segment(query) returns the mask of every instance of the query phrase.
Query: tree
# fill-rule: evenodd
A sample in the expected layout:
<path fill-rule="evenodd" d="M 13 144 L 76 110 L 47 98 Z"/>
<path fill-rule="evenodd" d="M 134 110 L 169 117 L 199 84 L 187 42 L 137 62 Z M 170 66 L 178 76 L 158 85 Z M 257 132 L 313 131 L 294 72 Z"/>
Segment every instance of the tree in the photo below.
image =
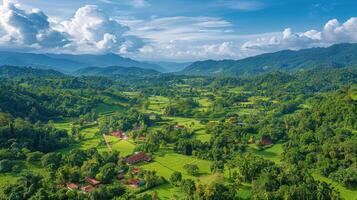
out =
<path fill-rule="evenodd" d="M 115 176 L 118 170 L 117 169 L 116 165 L 113 163 L 107 163 L 99 169 L 99 173 L 96 176 L 96 178 L 100 180 L 104 183 L 108 183 L 115 178 Z"/>
<path fill-rule="evenodd" d="M 194 196 L 196 188 L 195 183 L 194 181 L 190 179 L 185 179 L 187 180 L 183 180 L 181 186 L 183 191 L 186 195 L 186 199 L 189 200 L 193 200 L 194 198 Z"/>
<path fill-rule="evenodd" d="M 52 169 L 54 169 L 58 168 L 61 164 L 62 161 L 61 154 L 57 153 L 48 153 L 43 156 L 42 155 L 41 162 L 44 167 L 48 167 Z"/>
<path fill-rule="evenodd" d="M 197 165 L 191 164 L 186 164 L 182 167 L 186 170 L 187 173 L 193 176 L 197 176 L 199 173 L 199 169 Z"/>
<path fill-rule="evenodd" d="M 12 167 L 12 165 L 11 161 L 7 160 L 9 159 L 3 159 L 5 160 L 1 160 L 0 163 L 0 173 L 3 173 L 11 171 Z"/>
<path fill-rule="evenodd" d="M 170 182 L 173 184 L 171 185 L 178 186 L 179 186 L 182 180 L 182 176 L 181 172 L 175 172 L 173 173 L 172 173 L 170 177 Z"/>
<path fill-rule="evenodd" d="M 215 173 L 220 172 L 218 173 L 223 173 L 224 169 L 224 162 L 222 161 L 214 161 L 211 165 L 210 169 L 211 171 L 211 172 Z"/>
<path fill-rule="evenodd" d="M 35 152 L 29 153 L 25 156 L 28 157 L 25 159 L 29 162 L 35 162 L 40 161 L 40 160 L 44 154 L 41 152 L 37 151 Z"/>

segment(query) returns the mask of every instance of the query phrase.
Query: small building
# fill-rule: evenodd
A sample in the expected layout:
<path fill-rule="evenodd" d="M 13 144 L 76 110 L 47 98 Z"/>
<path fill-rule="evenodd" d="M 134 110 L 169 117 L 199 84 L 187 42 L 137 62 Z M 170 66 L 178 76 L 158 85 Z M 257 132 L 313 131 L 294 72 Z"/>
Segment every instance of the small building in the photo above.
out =
<path fill-rule="evenodd" d="M 176 130 L 180 130 L 185 128 L 185 126 L 181 125 L 174 125 L 174 129 Z"/>
<path fill-rule="evenodd" d="M 131 172 L 133 175 L 139 174 L 141 171 L 141 169 L 139 168 L 133 168 Z"/>
<path fill-rule="evenodd" d="M 148 155 L 143 152 L 138 152 L 133 155 L 126 158 L 126 161 L 128 165 L 130 165 L 140 162 L 144 161 L 145 162 L 150 162 L 152 160 L 151 156 Z"/>
<path fill-rule="evenodd" d="M 71 190 L 75 190 L 78 189 L 78 185 L 73 183 L 67 183 L 66 185 L 67 189 Z"/>
<path fill-rule="evenodd" d="M 128 137 L 126 133 L 122 131 L 114 131 L 116 132 L 112 132 L 111 135 L 115 137 L 117 137 L 121 139 L 126 140 L 128 139 Z"/>
<path fill-rule="evenodd" d="M 138 179 L 130 179 L 129 181 L 129 185 L 132 187 L 137 188 L 139 185 L 140 180 Z"/>
<path fill-rule="evenodd" d="M 260 142 L 260 144 L 264 146 L 269 145 L 273 144 L 272 143 L 272 142 L 269 136 L 263 136 Z"/>
<path fill-rule="evenodd" d="M 135 178 L 131 179 L 130 178 L 129 182 L 128 182 L 131 187 L 135 188 L 140 187 L 145 185 L 145 181 L 144 180 L 140 180 Z"/>
<path fill-rule="evenodd" d="M 81 187 L 82 192 L 86 193 L 90 193 L 91 191 L 95 189 L 92 185 L 88 185 Z"/>
<path fill-rule="evenodd" d="M 120 180 L 124 179 L 125 177 L 125 175 L 121 173 L 122 174 L 117 175 L 117 179 Z"/>
<path fill-rule="evenodd" d="M 96 186 L 100 184 L 100 181 L 97 180 L 89 177 L 86 177 L 85 180 L 86 182 L 93 186 Z"/>

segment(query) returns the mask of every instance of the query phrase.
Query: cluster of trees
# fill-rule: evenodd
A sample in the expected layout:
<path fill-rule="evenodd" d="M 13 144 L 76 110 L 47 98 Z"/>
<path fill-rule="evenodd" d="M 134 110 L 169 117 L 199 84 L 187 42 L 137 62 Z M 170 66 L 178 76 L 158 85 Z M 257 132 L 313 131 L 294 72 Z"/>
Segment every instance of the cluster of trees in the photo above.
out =
<path fill-rule="evenodd" d="M 308 107 L 297 114 L 289 117 L 289 137 L 284 154 L 285 160 L 296 165 L 304 165 L 315 168 L 323 175 L 343 184 L 347 187 L 353 188 L 357 188 L 357 172 L 356 167 L 357 148 L 356 150 L 357 139 L 356 134 L 352 133 L 352 130 L 356 130 L 357 124 L 357 106 L 355 101 L 351 100 L 350 94 L 347 87 L 338 92 L 325 95 L 320 95 L 310 99 L 308 102 Z"/>
<path fill-rule="evenodd" d="M 44 121 L 64 117 L 74 117 L 81 114 L 85 114 L 95 107 L 100 101 L 96 98 L 84 98 L 79 92 L 75 92 L 68 90 L 61 90 L 48 87 L 40 88 L 34 86 L 31 88 L 16 85 L 17 83 L 6 82 L 0 84 L 0 111 L 10 113 L 12 116 L 17 117 L 26 118 L 32 122 L 35 122 L 39 120 Z"/>
<path fill-rule="evenodd" d="M 183 179 L 181 172 L 174 172 L 170 178 L 170 182 L 174 187 L 179 187 L 187 199 L 198 200 L 223 199 L 239 199 L 238 192 L 242 187 L 242 183 L 247 183 L 252 184 L 253 196 L 254 199 L 326 199 L 340 199 L 339 193 L 329 184 L 315 180 L 307 170 L 293 165 L 278 166 L 271 162 L 259 157 L 254 156 L 250 154 L 244 154 L 233 159 L 235 162 L 226 163 L 231 169 L 233 172 L 230 177 L 228 182 L 213 181 L 211 184 L 204 184 L 188 179 Z"/>
<path fill-rule="evenodd" d="M 185 117 L 194 115 L 195 114 L 194 110 L 195 112 L 194 108 L 196 108 L 200 105 L 194 99 L 190 98 L 184 98 L 186 99 L 178 98 L 180 99 L 175 99 L 171 100 L 169 105 L 165 108 L 164 113 L 164 115 L 169 116 L 185 116 Z"/>
<path fill-rule="evenodd" d="M 145 136 L 145 143 L 144 143 L 137 147 L 136 151 L 137 150 L 148 152 L 154 152 L 158 151 L 160 147 L 166 147 L 171 144 L 175 152 L 180 153 L 186 155 L 192 155 L 194 151 L 194 146 L 200 146 L 201 142 L 193 138 L 194 133 L 185 127 L 175 128 L 175 125 L 164 125 L 160 130 L 146 131 Z"/>
<path fill-rule="evenodd" d="M 161 120 L 160 116 L 158 116 L 154 114 L 144 114 L 135 109 L 129 109 L 129 110 L 118 113 L 114 113 L 116 114 L 110 116 L 106 119 L 100 122 L 100 132 L 104 134 L 106 134 L 113 131 L 125 131 L 134 130 L 145 129 L 146 127 L 154 125 L 155 123 L 156 122 Z M 141 136 L 139 135 L 135 135 L 135 137 Z"/>
<path fill-rule="evenodd" d="M 19 166 L 15 165 L 13 160 L 18 160 L 37 161 L 42 157 L 43 153 L 46 153 L 66 147 L 74 141 L 68 135 L 66 131 L 55 129 L 53 126 L 44 124 L 40 122 L 33 124 L 28 121 L 19 118 L 12 120 L 9 114 L 0 113 L 0 173 L 18 170 Z"/>
<path fill-rule="evenodd" d="M 123 174 L 128 172 L 129 176 L 134 176 L 131 172 L 132 168 L 125 164 L 124 158 L 120 157 L 118 152 L 108 153 L 99 153 L 95 148 L 86 150 L 72 150 L 67 156 L 59 153 L 48 153 L 43 155 L 39 159 L 42 165 L 50 171 L 50 175 L 46 177 L 34 174 L 26 174 L 15 183 L 7 186 L 4 190 L 4 195 L 13 199 L 88 199 L 110 199 L 122 197 L 124 199 L 131 199 L 136 197 L 121 183 L 115 179 L 121 170 Z M 68 183 L 84 184 L 86 176 L 99 180 L 102 184 L 86 195 L 79 190 L 70 191 L 64 186 Z M 139 190 L 144 191 L 162 184 L 166 182 L 164 178 L 157 176 L 155 171 L 146 171 L 142 170 L 137 176 L 145 181 L 145 186 Z M 0 161 L 0 168 L 2 166 Z"/>

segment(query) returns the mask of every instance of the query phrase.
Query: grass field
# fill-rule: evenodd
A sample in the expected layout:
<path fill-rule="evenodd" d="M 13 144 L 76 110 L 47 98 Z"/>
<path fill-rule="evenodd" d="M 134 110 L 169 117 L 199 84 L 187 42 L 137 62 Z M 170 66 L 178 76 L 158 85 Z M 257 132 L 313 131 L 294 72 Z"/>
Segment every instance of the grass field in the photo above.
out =
<path fill-rule="evenodd" d="M 209 161 L 193 158 L 195 157 L 187 156 L 175 153 L 167 153 L 162 156 L 155 156 L 155 161 L 148 164 L 141 166 L 145 169 L 150 170 L 156 170 L 158 175 L 165 177 L 167 179 L 169 179 L 172 173 L 176 171 L 178 171 L 182 173 L 184 179 L 185 178 L 197 179 L 199 177 L 190 176 L 192 175 L 187 174 L 183 167 L 186 164 L 194 164 L 198 166 L 200 175 L 201 176 L 212 174 L 210 172 L 210 168 L 211 162 Z"/>
<path fill-rule="evenodd" d="M 135 144 L 130 140 L 122 140 L 118 138 L 111 136 L 107 136 L 108 141 L 109 141 L 113 151 L 115 150 L 120 152 L 120 155 L 123 156 L 131 155 L 134 151 L 135 147 Z"/>
<path fill-rule="evenodd" d="M 100 103 L 96 109 L 96 112 L 99 114 L 106 115 L 111 113 L 116 112 L 124 111 L 125 109 L 125 107 L 120 105 L 112 105 L 104 104 L 102 103 L 101 105 Z"/>
<path fill-rule="evenodd" d="M 276 144 L 271 147 L 268 148 L 263 150 L 258 150 L 257 146 L 254 143 L 253 145 L 249 145 L 250 149 L 251 152 L 259 156 L 260 156 L 265 159 L 270 160 L 276 163 L 277 164 L 281 164 L 281 157 L 280 157 L 283 152 L 283 144 Z"/>
<path fill-rule="evenodd" d="M 7 185 L 15 183 L 21 176 L 23 174 L 29 172 L 36 174 L 39 174 L 44 176 L 48 175 L 49 172 L 44 168 L 42 167 L 40 163 L 29 163 L 25 161 L 14 161 L 14 164 L 18 165 L 20 167 L 20 171 L 18 172 L 6 173 L 0 174 L 0 188 L 4 188 Z M 0 190 L 0 194 L 2 194 L 3 190 Z"/>
<path fill-rule="evenodd" d="M 54 124 L 53 124 L 55 128 L 63 130 L 67 130 L 67 131 L 71 130 L 71 126 L 72 126 L 70 122 L 68 121 L 61 121 L 59 122 L 54 122 Z"/>
<path fill-rule="evenodd" d="M 169 99 L 167 97 L 159 96 L 151 96 L 153 97 L 149 97 L 149 106 L 147 111 L 145 112 L 151 112 L 159 114 L 163 114 L 164 109 L 169 103 Z"/>
<path fill-rule="evenodd" d="M 155 170 L 159 176 L 163 176 L 164 178 L 168 180 L 173 172 L 177 171 L 182 173 L 184 180 L 189 178 L 194 180 L 198 180 L 202 183 L 209 183 L 215 180 L 216 176 L 210 174 L 210 168 L 211 162 L 209 161 L 193 158 L 195 157 L 187 156 L 175 153 L 166 153 L 165 155 L 161 156 L 156 155 L 153 162 L 141 166 L 146 170 Z M 158 194 L 160 199 L 171 199 L 175 195 L 179 197 L 183 195 L 179 188 L 175 188 L 169 184 L 165 184 L 150 191 L 148 191 L 149 195 L 152 191 L 156 191 Z M 187 174 L 183 167 L 186 164 L 194 164 L 198 166 L 200 175 L 197 177 Z"/>
<path fill-rule="evenodd" d="M 323 181 L 330 184 L 339 191 L 342 198 L 346 200 L 357 200 L 357 191 L 350 190 L 335 182 L 330 179 L 323 176 L 317 173 L 313 173 L 313 177 L 318 180 Z"/>

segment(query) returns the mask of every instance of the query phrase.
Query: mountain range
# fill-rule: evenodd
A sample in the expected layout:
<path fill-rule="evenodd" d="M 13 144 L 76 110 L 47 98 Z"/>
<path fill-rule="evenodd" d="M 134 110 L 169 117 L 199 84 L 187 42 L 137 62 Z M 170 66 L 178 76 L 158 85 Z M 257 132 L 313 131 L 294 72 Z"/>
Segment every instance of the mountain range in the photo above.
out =
<path fill-rule="evenodd" d="M 125 58 L 115 54 L 95 55 L 46 54 L 21 53 L 11 52 L 0 52 L 0 65 L 23 66 L 44 69 L 52 69 L 66 74 L 86 76 L 99 75 L 105 76 L 118 75 L 135 75 L 139 76 L 150 75 L 156 75 L 160 73 L 169 73 L 174 72 L 178 74 L 208 76 L 206 75 L 241 76 L 252 75 L 275 71 L 293 72 L 328 67 L 332 68 L 351 67 L 357 66 L 357 44 L 337 44 L 326 48 L 312 48 L 295 51 L 289 50 L 285 50 L 273 53 L 269 53 L 243 59 L 239 60 L 224 60 L 218 61 L 212 60 L 200 61 L 191 63 L 149 62 L 143 62 L 134 60 L 129 58 Z M 11 74 L 9 68 L 5 68 L 3 74 Z M 18 73 L 21 68 L 15 68 L 14 74 Z M 27 72 L 32 68 L 26 68 Z"/>
<path fill-rule="evenodd" d="M 30 53 L 8 52 L 0 52 L 0 66 L 4 65 L 19 66 L 39 68 L 52 69 L 62 72 L 67 73 L 72 73 L 80 69 L 91 67 L 106 67 L 110 66 L 133 67 L 147 69 L 153 69 L 157 71 L 164 72 L 180 71 L 183 68 L 181 63 L 172 63 L 168 62 L 154 63 L 138 61 L 129 58 L 125 58 L 115 54 L 94 55 L 86 54 L 81 55 L 63 54 L 40 54 Z M 188 63 L 182 65 L 188 66 L 190 64 Z"/>
<path fill-rule="evenodd" d="M 277 71 L 284 71 L 291 72 L 305 70 L 322 67 L 331 67 L 335 68 L 353 66 L 357 66 L 357 44 L 337 44 L 326 48 L 314 48 L 299 50 L 300 51 L 285 50 L 273 53 L 269 53 L 243 59 L 239 60 L 225 60 L 219 61 L 209 60 L 196 62 L 187 67 L 179 73 L 187 75 L 237 75 L 241 76 L 258 74 L 266 72 Z"/>
<path fill-rule="evenodd" d="M 146 69 L 135 67 L 127 67 L 111 66 L 109 67 L 91 67 L 80 69 L 74 72 L 73 75 L 80 76 L 113 76 L 117 75 L 130 76 L 153 76 L 158 75 L 161 73 L 157 71 L 152 69 Z"/>

